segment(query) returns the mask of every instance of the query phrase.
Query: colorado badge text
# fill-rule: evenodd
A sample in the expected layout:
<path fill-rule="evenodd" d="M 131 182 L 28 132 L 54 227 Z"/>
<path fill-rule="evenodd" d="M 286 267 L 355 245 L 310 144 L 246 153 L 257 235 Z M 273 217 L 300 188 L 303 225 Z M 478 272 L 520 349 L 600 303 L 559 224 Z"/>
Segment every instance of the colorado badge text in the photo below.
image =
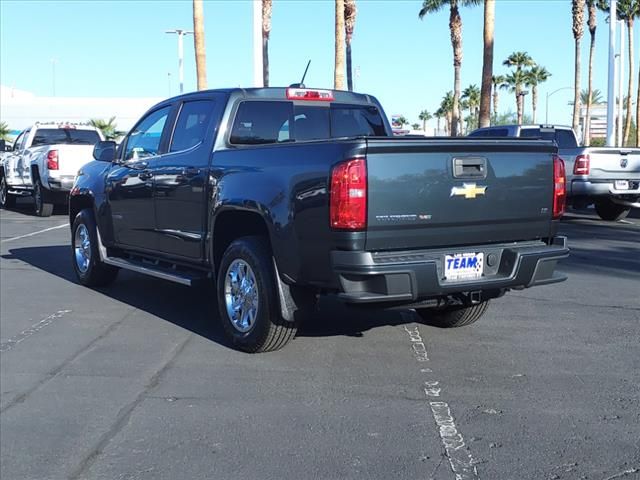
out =
<path fill-rule="evenodd" d="M 452 187 L 450 196 L 463 196 L 467 199 L 475 199 L 477 196 L 485 194 L 487 187 L 485 186 L 478 186 L 474 183 L 463 183 L 463 187 Z"/>

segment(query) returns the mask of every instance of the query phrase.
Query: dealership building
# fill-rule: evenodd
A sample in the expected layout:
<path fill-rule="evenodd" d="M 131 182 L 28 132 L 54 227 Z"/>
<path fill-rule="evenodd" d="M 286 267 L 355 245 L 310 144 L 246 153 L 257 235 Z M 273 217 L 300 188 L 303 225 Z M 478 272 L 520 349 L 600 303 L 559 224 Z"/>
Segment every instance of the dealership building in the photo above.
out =
<path fill-rule="evenodd" d="M 19 131 L 37 122 L 85 123 L 92 119 L 102 119 L 107 120 L 114 116 L 118 131 L 128 131 L 147 109 L 163 99 L 156 97 L 133 98 L 121 97 L 45 97 L 37 96 L 33 93 L 6 86 L 0 85 L 0 122 L 5 122 L 11 131 Z"/>

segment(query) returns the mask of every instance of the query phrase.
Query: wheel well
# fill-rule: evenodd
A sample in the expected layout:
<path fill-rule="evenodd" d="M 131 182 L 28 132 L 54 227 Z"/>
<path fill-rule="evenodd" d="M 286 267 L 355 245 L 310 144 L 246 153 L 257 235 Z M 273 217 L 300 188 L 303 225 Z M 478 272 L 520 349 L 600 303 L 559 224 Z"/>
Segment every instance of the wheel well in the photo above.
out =
<path fill-rule="evenodd" d="M 72 226 L 76 216 L 82 210 L 86 208 L 93 209 L 93 199 L 87 196 L 79 195 L 81 196 L 71 196 L 69 199 L 69 222 L 70 226 Z"/>
<path fill-rule="evenodd" d="M 222 212 L 216 219 L 213 231 L 213 263 L 216 268 L 219 264 L 223 254 L 229 245 L 236 239 L 245 236 L 251 236 L 256 235 L 265 237 L 269 248 L 271 249 L 270 239 L 268 229 L 264 220 L 259 214 L 248 212 Z"/>
<path fill-rule="evenodd" d="M 35 181 L 39 178 L 39 171 L 37 165 L 32 165 L 31 167 L 31 171 L 32 181 L 36 182 Z"/>

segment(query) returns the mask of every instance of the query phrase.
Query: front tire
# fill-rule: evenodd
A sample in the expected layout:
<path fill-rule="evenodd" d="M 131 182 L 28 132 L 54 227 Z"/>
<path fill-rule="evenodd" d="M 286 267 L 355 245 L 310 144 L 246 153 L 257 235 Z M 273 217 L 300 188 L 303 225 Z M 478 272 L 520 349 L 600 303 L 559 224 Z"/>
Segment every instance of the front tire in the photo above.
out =
<path fill-rule="evenodd" d="M 598 200 L 595 204 L 595 208 L 596 212 L 601 219 L 608 221 L 617 221 L 626 218 L 632 208 L 626 207 L 615 203 L 609 199 L 604 199 L 602 200 Z"/>
<path fill-rule="evenodd" d="M 53 211 L 54 205 L 51 201 L 51 192 L 43 186 L 39 177 L 35 182 L 34 188 L 34 192 L 35 214 L 40 217 L 48 217 L 52 215 Z"/>
<path fill-rule="evenodd" d="M 0 207 L 5 208 L 11 208 L 15 207 L 16 201 L 16 196 L 9 194 L 8 189 L 8 185 L 6 181 L 6 178 L 3 174 L 0 178 Z"/>
<path fill-rule="evenodd" d="M 416 309 L 416 312 L 427 324 L 442 328 L 455 328 L 469 325 L 477 321 L 485 312 L 489 305 L 489 299 L 478 304 L 465 306 L 451 306 L 440 309 Z"/>
<path fill-rule="evenodd" d="M 72 228 L 72 234 L 71 249 L 72 263 L 79 283 L 88 287 L 96 287 L 105 286 L 113 282 L 117 275 L 119 270 L 115 267 L 101 263 L 98 247 L 97 227 L 94 219 L 93 212 L 89 209 L 84 209 L 79 212 L 74 221 Z"/>
<path fill-rule="evenodd" d="M 298 323 L 286 321 L 281 316 L 277 286 L 270 249 L 266 246 L 268 239 L 257 236 L 246 236 L 233 241 L 222 256 L 217 275 L 217 297 L 220 317 L 225 334 L 238 349 L 250 353 L 274 351 L 282 348 L 295 336 Z"/>

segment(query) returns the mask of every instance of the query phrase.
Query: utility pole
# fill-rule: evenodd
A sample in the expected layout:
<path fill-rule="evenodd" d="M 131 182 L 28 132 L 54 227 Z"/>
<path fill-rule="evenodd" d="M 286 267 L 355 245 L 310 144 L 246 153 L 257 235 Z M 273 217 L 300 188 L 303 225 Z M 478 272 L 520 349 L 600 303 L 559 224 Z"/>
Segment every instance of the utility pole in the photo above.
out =
<path fill-rule="evenodd" d="M 177 34 L 178 38 L 178 64 L 179 76 L 180 94 L 184 93 L 184 73 L 183 60 L 184 56 L 183 39 L 185 35 L 193 34 L 195 32 L 181 29 L 177 29 L 168 31 L 164 33 L 171 34 Z"/>
<path fill-rule="evenodd" d="M 263 87 L 263 68 L 262 45 L 262 0 L 253 0 L 253 22 L 252 26 L 253 34 L 253 81 L 254 87 L 260 88 Z"/>
<path fill-rule="evenodd" d="M 615 141 L 614 132 L 615 108 L 615 60 L 616 27 L 617 21 L 617 0 L 610 0 L 610 7 L 609 30 L 609 58 L 608 63 L 609 67 L 608 76 L 607 118 L 607 129 L 606 146 L 614 146 Z"/>
<path fill-rule="evenodd" d="M 56 71 L 55 66 L 57 62 L 57 58 L 51 58 L 50 61 L 52 65 L 52 94 L 54 98 L 56 95 Z"/>

